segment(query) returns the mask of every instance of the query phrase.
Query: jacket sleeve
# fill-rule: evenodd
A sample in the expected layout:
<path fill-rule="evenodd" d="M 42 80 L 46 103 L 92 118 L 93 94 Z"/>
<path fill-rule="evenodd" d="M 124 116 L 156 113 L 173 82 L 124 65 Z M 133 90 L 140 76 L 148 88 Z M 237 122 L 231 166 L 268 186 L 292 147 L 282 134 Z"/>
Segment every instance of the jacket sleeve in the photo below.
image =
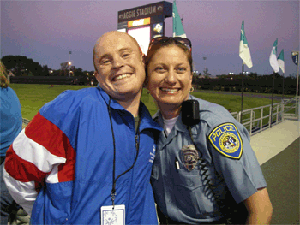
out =
<path fill-rule="evenodd" d="M 55 105 L 56 100 L 50 110 L 45 110 L 45 108 L 38 113 L 28 125 L 16 138 L 7 152 L 5 161 L 3 178 L 10 193 L 17 203 L 21 205 L 26 212 L 31 215 L 33 205 L 41 187 L 46 183 L 56 183 L 70 180 L 74 180 L 75 152 L 66 134 L 54 123 L 48 119 L 52 117 L 64 119 L 67 113 L 62 108 L 61 112 L 57 111 Z M 61 105 L 62 101 L 58 101 L 59 105 Z"/>

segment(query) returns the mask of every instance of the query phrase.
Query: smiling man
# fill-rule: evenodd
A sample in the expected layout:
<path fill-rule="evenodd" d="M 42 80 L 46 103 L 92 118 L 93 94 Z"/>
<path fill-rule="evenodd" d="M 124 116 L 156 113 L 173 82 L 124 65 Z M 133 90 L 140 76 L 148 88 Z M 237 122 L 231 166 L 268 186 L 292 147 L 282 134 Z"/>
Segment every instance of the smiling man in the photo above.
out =
<path fill-rule="evenodd" d="M 9 190 L 14 199 L 31 215 L 31 224 L 103 224 L 107 222 L 121 224 L 157 224 L 157 220 L 152 189 L 149 181 L 156 147 L 154 137 L 161 129 L 152 119 L 144 104 L 140 102 L 142 87 L 145 77 L 145 72 L 143 58 L 137 42 L 126 33 L 110 32 L 99 38 L 94 47 L 93 58 L 95 69 L 95 75 L 99 83 L 99 87 L 87 88 L 76 91 L 67 91 L 59 95 L 56 99 L 42 107 L 30 123 L 17 137 L 7 152 L 4 171 L 4 179 Z"/>
<path fill-rule="evenodd" d="M 145 69 L 144 62 L 139 45 L 134 38 L 125 33 L 117 32 L 109 32 L 99 38 L 94 48 L 94 59 L 95 75 L 98 81 L 100 87 L 126 109 L 136 116 L 140 102 L 142 88 L 145 78 Z"/>

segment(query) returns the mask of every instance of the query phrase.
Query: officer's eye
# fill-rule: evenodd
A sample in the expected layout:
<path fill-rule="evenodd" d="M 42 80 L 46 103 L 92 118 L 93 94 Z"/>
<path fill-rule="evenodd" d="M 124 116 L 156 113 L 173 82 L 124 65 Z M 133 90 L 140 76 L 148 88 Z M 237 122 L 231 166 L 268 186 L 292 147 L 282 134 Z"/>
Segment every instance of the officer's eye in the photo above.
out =
<path fill-rule="evenodd" d="M 155 71 L 158 73 L 163 73 L 167 70 L 164 68 L 165 67 L 159 66 L 155 68 Z"/>

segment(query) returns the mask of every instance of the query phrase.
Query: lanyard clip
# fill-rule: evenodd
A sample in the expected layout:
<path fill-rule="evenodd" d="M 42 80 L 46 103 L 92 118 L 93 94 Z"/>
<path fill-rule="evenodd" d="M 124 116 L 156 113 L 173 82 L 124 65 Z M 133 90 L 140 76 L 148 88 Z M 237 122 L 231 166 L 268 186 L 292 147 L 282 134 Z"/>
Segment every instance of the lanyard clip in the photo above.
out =
<path fill-rule="evenodd" d="M 112 200 L 113 210 L 115 205 L 114 202 L 116 194 L 115 190 L 114 193 L 112 190 L 111 195 L 111 202 Z"/>

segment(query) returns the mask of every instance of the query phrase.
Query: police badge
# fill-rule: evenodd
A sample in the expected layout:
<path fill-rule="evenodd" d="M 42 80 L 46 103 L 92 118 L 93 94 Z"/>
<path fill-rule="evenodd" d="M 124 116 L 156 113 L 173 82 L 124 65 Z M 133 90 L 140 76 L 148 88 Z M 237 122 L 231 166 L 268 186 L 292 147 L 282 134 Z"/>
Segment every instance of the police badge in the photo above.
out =
<path fill-rule="evenodd" d="M 194 169 L 195 169 L 196 166 L 198 162 L 199 158 L 198 152 L 195 147 L 195 145 L 184 145 L 181 151 L 181 158 L 185 168 L 190 171 Z"/>
<path fill-rule="evenodd" d="M 220 125 L 213 129 L 213 130 L 208 136 L 208 138 L 211 143 L 216 150 L 226 157 L 236 159 L 240 159 L 242 155 L 243 151 L 243 142 L 241 137 L 236 126 L 232 123 L 225 123 Z"/>

